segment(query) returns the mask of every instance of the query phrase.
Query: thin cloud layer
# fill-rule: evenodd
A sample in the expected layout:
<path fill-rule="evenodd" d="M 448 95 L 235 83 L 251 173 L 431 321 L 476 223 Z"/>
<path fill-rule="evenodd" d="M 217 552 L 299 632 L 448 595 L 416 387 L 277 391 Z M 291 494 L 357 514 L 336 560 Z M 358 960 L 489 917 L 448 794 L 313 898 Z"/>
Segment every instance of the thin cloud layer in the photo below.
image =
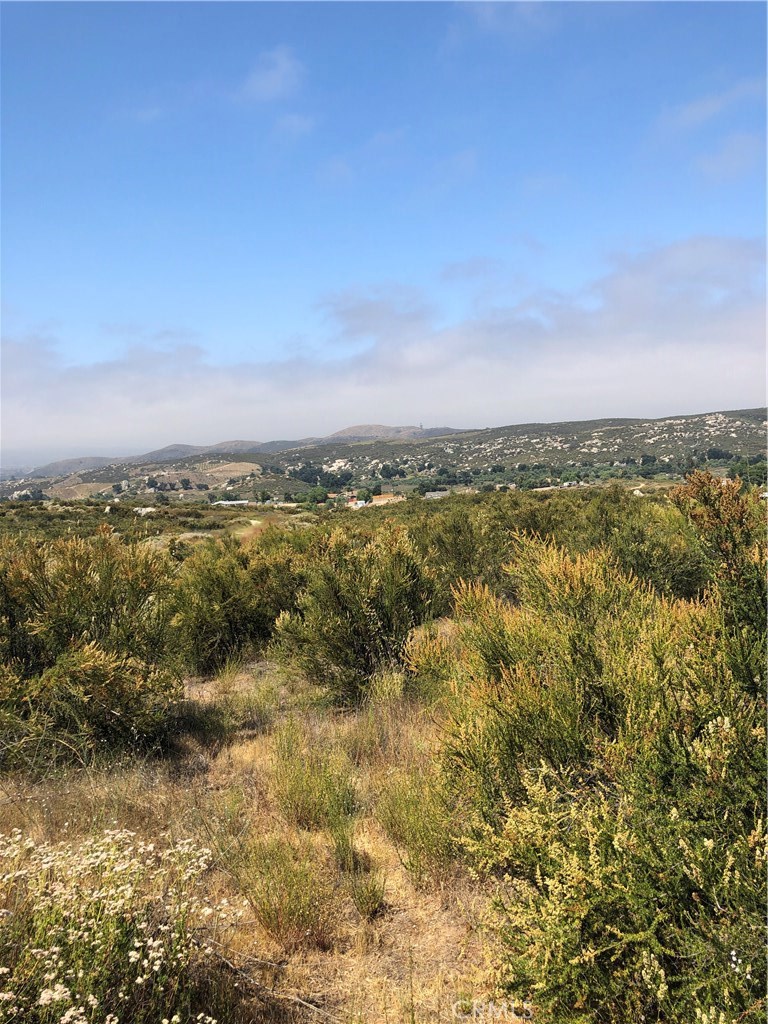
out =
<path fill-rule="evenodd" d="M 3 347 L 3 431 L 6 465 L 74 454 L 131 453 L 174 442 L 209 443 L 234 437 L 259 440 L 327 433 L 354 422 L 422 422 L 426 425 L 476 426 L 619 415 L 651 416 L 758 405 L 764 403 L 764 258 L 761 244 L 745 240 L 697 237 L 652 252 L 616 257 L 612 271 L 579 294 L 533 293 L 515 304 L 486 300 L 475 315 L 445 326 L 429 298 L 406 288 L 330 296 L 322 305 L 336 358 L 294 358 L 224 367 L 201 346 L 133 347 L 116 359 L 84 365 L 64 365 L 52 340 L 33 336 L 6 340 Z"/>
<path fill-rule="evenodd" d="M 289 47 L 282 46 L 260 54 L 254 66 L 240 88 L 239 94 L 242 99 L 257 102 L 267 102 L 284 98 L 292 95 L 298 91 L 304 76 L 304 67 Z"/>
<path fill-rule="evenodd" d="M 662 118 L 662 126 L 670 130 L 687 131 L 699 128 L 746 101 L 764 99 L 766 81 L 759 79 L 749 79 L 740 81 L 718 93 L 708 95 L 674 107 L 665 112 Z"/>
<path fill-rule="evenodd" d="M 738 132 L 724 138 L 715 151 L 699 158 L 698 166 L 705 176 L 717 184 L 739 178 L 755 169 L 765 157 L 765 139 L 756 133 Z"/>

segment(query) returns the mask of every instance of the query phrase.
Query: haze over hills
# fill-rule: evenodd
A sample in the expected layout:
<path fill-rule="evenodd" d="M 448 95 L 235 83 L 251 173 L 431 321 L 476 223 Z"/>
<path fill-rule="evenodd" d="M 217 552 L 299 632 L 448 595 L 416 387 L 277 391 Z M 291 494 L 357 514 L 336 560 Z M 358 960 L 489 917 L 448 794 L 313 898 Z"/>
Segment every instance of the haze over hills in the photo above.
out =
<path fill-rule="evenodd" d="M 264 442 L 252 440 L 233 440 L 200 446 L 184 444 L 174 444 L 142 454 L 126 456 L 88 456 L 59 460 L 28 470 L 26 475 L 33 477 L 53 477 L 97 469 L 105 466 L 171 462 L 199 455 L 221 453 L 232 454 L 275 453 L 295 448 L 318 446 L 336 441 L 343 443 L 381 439 L 404 439 L 427 438 L 462 432 L 455 428 L 448 427 L 428 428 L 412 426 L 390 426 L 375 424 L 360 424 L 345 428 L 325 437 L 312 437 Z"/>

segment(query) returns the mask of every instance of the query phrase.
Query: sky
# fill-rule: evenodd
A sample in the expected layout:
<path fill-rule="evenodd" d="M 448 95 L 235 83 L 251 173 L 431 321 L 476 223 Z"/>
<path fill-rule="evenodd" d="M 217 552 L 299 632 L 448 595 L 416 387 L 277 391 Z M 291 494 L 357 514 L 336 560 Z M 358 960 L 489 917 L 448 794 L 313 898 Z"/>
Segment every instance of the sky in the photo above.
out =
<path fill-rule="evenodd" d="M 2 461 L 6 468 L 71 456 L 135 454 L 168 444 L 315 437 L 358 423 L 469 427 L 616 416 L 663 416 L 765 405 L 766 6 L 760 2 L 602 3 L 65 3 L 2 3 Z"/>

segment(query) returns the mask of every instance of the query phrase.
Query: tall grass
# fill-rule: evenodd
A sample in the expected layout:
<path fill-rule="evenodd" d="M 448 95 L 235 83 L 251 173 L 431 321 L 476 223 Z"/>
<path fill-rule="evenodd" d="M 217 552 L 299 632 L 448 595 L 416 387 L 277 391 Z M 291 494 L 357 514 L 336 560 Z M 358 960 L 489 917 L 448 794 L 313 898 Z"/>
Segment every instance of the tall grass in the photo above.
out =
<path fill-rule="evenodd" d="M 279 835 L 248 842 L 237 857 L 235 875 L 241 890 L 259 924 L 283 949 L 290 953 L 302 948 L 330 949 L 335 938 L 336 893 L 328 877 L 323 871 L 312 848 L 307 843 L 292 843 Z"/>
<path fill-rule="evenodd" d="M 456 853 L 453 831 L 455 824 L 440 780 L 436 771 L 422 768 L 393 772 L 384 784 L 375 809 L 376 815 L 384 830 L 397 849 L 403 864 L 418 885 L 441 881 L 447 876 Z"/>
<path fill-rule="evenodd" d="M 297 719 L 288 719 L 275 734 L 274 753 L 273 788 L 279 808 L 290 822 L 304 829 L 337 828 L 355 813 L 358 801 L 355 783 L 347 761 L 342 752 L 336 749 L 325 749 Z"/>

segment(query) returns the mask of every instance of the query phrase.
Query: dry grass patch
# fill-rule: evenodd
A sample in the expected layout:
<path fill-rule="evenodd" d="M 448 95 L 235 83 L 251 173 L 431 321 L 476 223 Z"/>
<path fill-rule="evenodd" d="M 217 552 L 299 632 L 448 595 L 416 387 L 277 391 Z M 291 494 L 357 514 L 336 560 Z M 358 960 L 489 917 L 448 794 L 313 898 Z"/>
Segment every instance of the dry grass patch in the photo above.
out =
<path fill-rule="evenodd" d="M 439 888 L 418 889 L 416 874 L 404 870 L 401 853 L 372 814 L 379 795 L 397 766 L 424 766 L 430 760 L 435 724 L 399 692 L 379 695 L 376 702 L 354 712 L 319 708 L 316 687 L 260 666 L 234 666 L 217 679 L 190 684 L 187 698 L 201 717 L 222 706 L 247 707 L 255 690 L 270 694 L 272 723 L 255 730 L 243 725 L 246 716 L 228 713 L 229 730 L 220 742 L 201 732 L 181 738 L 167 761 L 150 760 L 65 773 L 37 784 L 17 776 L 0 797 L 0 832 L 18 827 L 38 842 L 85 841 L 98 829 L 118 827 L 136 832 L 136 842 L 153 843 L 162 835 L 211 850 L 211 865 L 197 878 L 195 896 L 212 906 L 236 908 L 245 915 L 223 930 L 210 919 L 196 923 L 196 938 L 227 974 L 229 961 L 253 1020 L 328 1020 L 327 1013 L 344 1024 L 450 1020 L 450 1005 L 468 991 L 476 994 L 482 959 L 476 924 L 477 893 L 465 879 L 445 876 Z M 219 1024 L 239 1019 L 235 1010 Z M 360 743 L 363 731 L 373 741 Z"/>

